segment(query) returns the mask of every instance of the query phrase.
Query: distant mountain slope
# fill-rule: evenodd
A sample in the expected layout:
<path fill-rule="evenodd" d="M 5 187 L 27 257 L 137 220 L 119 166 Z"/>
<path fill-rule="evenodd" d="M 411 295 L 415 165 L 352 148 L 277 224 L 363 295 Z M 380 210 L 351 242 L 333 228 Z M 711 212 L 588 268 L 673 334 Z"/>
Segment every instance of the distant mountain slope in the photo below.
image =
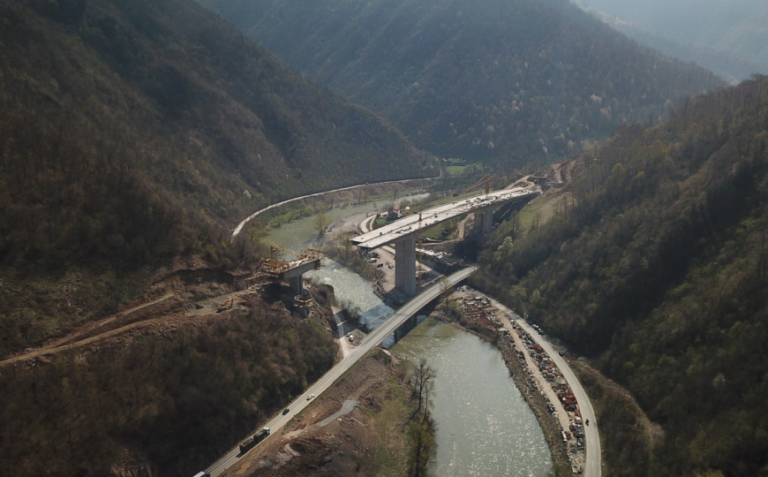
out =
<path fill-rule="evenodd" d="M 210 260 L 212 265 L 233 266 L 241 259 L 227 238 L 228 229 L 247 214 L 269 202 L 308 192 L 369 181 L 427 175 L 425 158 L 393 128 L 372 113 L 350 105 L 298 75 L 215 15 L 187 0 L 74 0 L 63 2 L 1 0 L 0 11 L 0 273 L 49 274 L 50 269 L 63 273 L 70 267 L 91 266 L 114 281 L 116 273 L 155 267 L 175 256 L 196 254 Z M 67 327 L 57 316 L 70 313 L 68 320 L 78 321 L 124 298 L 124 287 L 109 285 L 119 292 L 94 291 L 99 300 L 79 308 L 55 304 L 32 309 L 15 293 L 1 300 L 0 351 L 29 345 Z M 10 293 L 11 276 L 4 276 L 6 286 L 0 294 Z"/>
<path fill-rule="evenodd" d="M 667 107 L 686 95 L 699 93 L 722 85 L 716 77 L 700 68 L 671 60 L 635 44 L 564 0 L 377 0 L 365 2 L 280 0 L 201 0 L 296 69 L 347 98 L 377 111 L 397 125 L 415 144 L 438 154 L 483 159 L 506 165 L 518 165 L 540 160 L 552 161 L 580 153 L 583 141 L 603 137 L 621 124 L 657 120 Z"/>
<path fill-rule="evenodd" d="M 618 16 L 644 30 L 680 43 L 709 48 L 747 59 L 762 65 L 763 71 L 768 65 L 768 4 L 761 0 L 678 0 L 674 1 L 662 0 L 650 0 L 643 2 L 636 2 L 629 0 L 581 0 L 580 3 L 614 16 Z"/>
<path fill-rule="evenodd" d="M 484 274 L 477 282 L 497 293 L 551 333 L 571 343 L 577 351 L 593 356 L 608 375 L 626 385 L 650 417 L 664 428 L 663 439 L 653 451 L 654 457 L 617 467 L 616 475 L 669 476 L 764 476 L 768 468 L 768 385 L 768 348 L 764 347 L 768 332 L 768 120 L 768 78 L 762 77 L 730 89 L 694 99 L 677 108 L 668 122 L 652 129 L 626 128 L 584 160 L 584 167 L 566 190 L 571 195 L 565 210 L 550 222 L 524 236 L 511 234 L 508 226 L 499 232 L 483 256 Z M 614 442 L 614 455 L 633 453 L 619 442 Z"/>
<path fill-rule="evenodd" d="M 731 84 L 735 84 L 749 78 L 755 74 L 763 74 L 768 73 L 768 63 L 759 63 L 753 59 L 749 59 L 730 52 L 720 51 L 707 47 L 679 43 L 660 35 L 649 32 L 625 21 L 602 15 L 604 21 L 624 34 L 641 44 L 660 51 L 669 56 L 685 61 L 690 61 L 700 65 L 714 72 Z"/>
<path fill-rule="evenodd" d="M 740 48 L 724 49 L 715 42 L 694 42 L 698 39 L 686 35 L 676 41 L 671 37 L 680 38 L 679 32 L 689 26 L 690 19 L 686 17 L 678 18 L 676 27 L 659 22 L 649 23 L 642 27 L 624 18 L 598 10 L 588 5 L 581 5 L 586 11 L 597 16 L 606 23 L 641 44 L 660 51 L 669 56 L 698 64 L 714 72 L 733 85 L 754 75 L 768 73 L 768 61 L 762 60 L 751 51 L 759 45 L 759 40 L 755 38 L 755 43 L 747 48 L 745 44 Z M 609 8 L 615 4 L 607 4 L 597 1 L 589 1 L 590 5 L 595 4 L 604 5 Z M 649 12 L 654 10 L 648 6 Z M 730 27 L 736 29 L 736 24 Z"/>

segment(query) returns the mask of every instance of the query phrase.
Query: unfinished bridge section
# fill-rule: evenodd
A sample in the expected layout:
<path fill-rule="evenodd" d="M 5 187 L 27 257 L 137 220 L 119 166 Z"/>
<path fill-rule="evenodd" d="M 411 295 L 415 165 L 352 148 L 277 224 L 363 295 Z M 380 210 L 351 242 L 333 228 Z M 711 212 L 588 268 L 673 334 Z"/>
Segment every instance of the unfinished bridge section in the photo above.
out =
<path fill-rule="evenodd" d="M 394 243 L 396 251 L 395 258 L 395 287 L 410 297 L 417 293 L 416 270 L 416 243 L 420 232 L 443 222 L 464 214 L 474 213 L 476 217 L 475 223 L 477 229 L 482 236 L 491 233 L 493 218 L 493 209 L 503 204 L 523 200 L 529 200 L 541 193 L 535 189 L 513 188 L 500 190 L 434 207 L 417 214 L 410 215 L 399 219 L 385 226 L 353 238 L 352 242 L 359 247 L 370 250 Z"/>

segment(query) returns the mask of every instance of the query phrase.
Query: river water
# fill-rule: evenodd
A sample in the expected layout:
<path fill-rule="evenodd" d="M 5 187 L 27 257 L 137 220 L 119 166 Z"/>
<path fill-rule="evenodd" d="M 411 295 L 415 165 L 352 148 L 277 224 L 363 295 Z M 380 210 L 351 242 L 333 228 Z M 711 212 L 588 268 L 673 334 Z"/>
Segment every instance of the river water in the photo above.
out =
<path fill-rule="evenodd" d="M 437 423 L 437 456 L 430 474 L 438 476 L 498 476 L 545 477 L 552 466 L 549 450 L 538 422 L 509 375 L 499 351 L 475 336 L 451 326 L 425 320 L 392 348 L 392 352 L 416 361 L 424 357 L 437 372 L 433 397 L 433 414 Z M 325 267 L 304 275 L 333 286 L 337 297 L 360 307 L 363 312 L 362 321 L 374 329 L 394 312 L 373 293 L 371 284 L 337 263 L 327 259 Z M 313 245 L 317 237 L 314 227 L 314 216 L 290 222 L 270 231 L 269 237 L 282 247 L 298 252 Z M 330 210 L 325 214 L 331 222 L 355 215 L 374 211 L 373 203 Z M 390 336 L 383 346 L 391 346 L 394 340 Z"/>
<path fill-rule="evenodd" d="M 348 302 L 359 307 L 362 312 L 361 321 L 371 329 L 379 325 L 395 311 L 384 303 L 375 294 L 370 283 L 345 267 L 330 259 L 325 258 L 323 267 L 318 270 L 305 273 L 304 278 L 318 280 L 319 282 L 333 286 L 335 295 L 338 300 Z M 315 217 L 311 216 L 292 221 L 269 231 L 269 238 L 282 247 L 299 253 L 305 249 L 314 246 L 317 239 L 317 234 L 314 223 Z M 346 217 L 373 212 L 374 204 L 363 204 L 334 209 L 326 212 L 326 218 L 332 223 Z M 394 343 L 394 337 L 390 336 L 382 343 L 386 348 Z"/>
<path fill-rule="evenodd" d="M 437 423 L 437 454 L 432 474 L 438 476 L 500 476 L 541 477 L 546 476 L 552 465 L 550 452 L 538 422 L 511 378 L 500 352 L 494 347 L 471 334 L 451 326 L 428 319 L 411 331 L 391 349 L 394 354 L 407 357 L 415 362 L 424 357 L 437 374 L 432 400 L 434 404 L 433 415 Z"/>

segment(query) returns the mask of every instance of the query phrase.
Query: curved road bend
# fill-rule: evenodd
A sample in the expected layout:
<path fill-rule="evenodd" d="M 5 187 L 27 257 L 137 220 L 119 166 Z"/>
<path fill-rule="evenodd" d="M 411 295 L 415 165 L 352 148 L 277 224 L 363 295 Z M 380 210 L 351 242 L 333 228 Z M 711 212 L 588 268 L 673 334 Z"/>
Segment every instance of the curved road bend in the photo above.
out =
<path fill-rule="evenodd" d="M 280 414 L 264 425 L 270 428 L 273 433 L 283 428 L 295 414 L 301 411 L 311 403 L 306 399 L 312 394 L 319 396 L 356 363 L 360 359 L 392 333 L 408 319 L 414 315 L 430 302 L 439 296 L 442 291 L 443 287 L 439 286 L 432 286 L 415 297 L 400 308 L 390 317 L 363 339 L 360 345 L 324 375 L 293 402 L 288 407 L 291 411 L 286 415 Z M 208 470 L 212 477 L 219 476 L 229 467 L 236 463 L 244 455 L 240 453 L 239 446 L 231 450 L 210 466 Z M 446 277 L 447 286 L 452 287 L 470 276 L 478 268 L 473 266 L 462 270 Z"/>
<path fill-rule="evenodd" d="M 378 182 L 352 186 L 336 189 L 310 194 L 285 200 L 266 207 L 255 212 L 239 223 L 232 231 L 232 239 L 234 239 L 242 230 L 246 223 L 263 213 L 269 210 L 288 204 L 292 202 L 314 197 L 316 197 L 331 193 L 350 190 L 371 185 L 379 185 L 399 183 L 405 183 L 413 181 L 430 180 L 435 178 L 416 178 L 414 179 L 409 179 Z"/>
<path fill-rule="evenodd" d="M 601 447 L 596 416 L 586 392 L 573 372 L 565 361 L 546 339 L 542 338 L 539 333 L 532 329 L 527 322 L 505 306 L 489 297 L 493 305 L 504 312 L 510 317 L 514 317 L 515 321 L 538 342 L 557 366 L 569 385 L 578 403 L 582 418 L 590 422 L 590 426 L 584 426 L 586 449 L 584 472 L 584 477 L 601 477 Z"/>

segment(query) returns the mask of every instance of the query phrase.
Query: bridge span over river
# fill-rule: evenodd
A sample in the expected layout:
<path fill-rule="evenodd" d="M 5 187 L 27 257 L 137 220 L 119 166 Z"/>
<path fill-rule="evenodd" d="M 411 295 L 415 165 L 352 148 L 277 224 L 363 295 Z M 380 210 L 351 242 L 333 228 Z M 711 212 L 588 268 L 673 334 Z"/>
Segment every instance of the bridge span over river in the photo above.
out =
<path fill-rule="evenodd" d="M 410 263 L 413 270 L 411 277 L 415 277 L 415 238 L 420 230 L 469 212 L 481 215 L 475 223 L 488 234 L 491 228 L 493 207 L 505 203 L 532 198 L 539 194 L 538 190 L 522 189 L 509 189 L 455 202 L 423 211 L 420 217 L 416 215 L 404 218 L 378 230 L 356 237 L 355 242 L 363 248 L 373 249 L 391 243 L 399 244 L 398 239 L 411 236 L 409 247 L 398 247 L 396 256 L 401 269 L 405 268 L 399 256 L 409 254 L 402 251 L 410 251 Z M 425 306 L 444 292 L 446 288 L 455 286 L 477 271 L 477 267 L 469 267 L 444 278 L 441 286 L 431 286 L 404 305 L 366 337 L 359 346 L 337 364 L 288 406 L 290 414 L 279 414 L 263 425 L 271 428 L 274 434 L 281 429 L 298 413 L 311 403 L 311 398 L 319 395 L 338 379 L 369 351 L 376 346 Z M 591 420 L 596 424 L 586 428 L 587 440 L 587 453 L 584 477 L 601 477 L 600 445 L 594 412 L 584 390 L 565 362 L 543 339 L 541 344 L 560 368 L 580 403 L 583 417 Z M 236 446 L 210 466 L 208 470 L 212 477 L 220 476 L 225 470 L 239 461 L 245 455 Z M 523 320 L 517 320 L 531 335 L 534 335 Z"/>
<path fill-rule="evenodd" d="M 416 277 L 416 244 L 419 233 L 440 223 L 465 214 L 475 213 L 475 228 L 482 236 L 491 233 L 493 220 L 493 210 L 501 205 L 524 200 L 529 200 L 540 194 L 540 190 L 527 188 L 510 188 L 491 192 L 485 194 L 440 205 L 399 219 L 385 226 L 352 238 L 352 242 L 362 248 L 370 250 L 394 243 L 396 249 L 395 260 L 395 287 L 408 296 L 413 296 L 417 294 Z"/>
<path fill-rule="evenodd" d="M 327 389 L 359 360 L 412 317 L 424 307 L 444 292 L 444 288 L 440 286 L 432 286 L 404 305 L 383 323 L 374 329 L 355 349 L 311 386 L 288 406 L 290 413 L 280 414 L 264 425 L 270 428 L 273 434 L 284 427 L 295 415 L 311 404 L 311 397 L 320 395 Z M 211 477 L 216 477 L 222 474 L 226 469 L 239 461 L 248 451 L 244 453 L 240 451 L 239 447 L 235 447 L 208 468 Z M 452 287 L 457 285 L 475 272 L 477 268 L 473 266 L 466 268 L 446 277 L 444 281 L 445 287 Z"/>

